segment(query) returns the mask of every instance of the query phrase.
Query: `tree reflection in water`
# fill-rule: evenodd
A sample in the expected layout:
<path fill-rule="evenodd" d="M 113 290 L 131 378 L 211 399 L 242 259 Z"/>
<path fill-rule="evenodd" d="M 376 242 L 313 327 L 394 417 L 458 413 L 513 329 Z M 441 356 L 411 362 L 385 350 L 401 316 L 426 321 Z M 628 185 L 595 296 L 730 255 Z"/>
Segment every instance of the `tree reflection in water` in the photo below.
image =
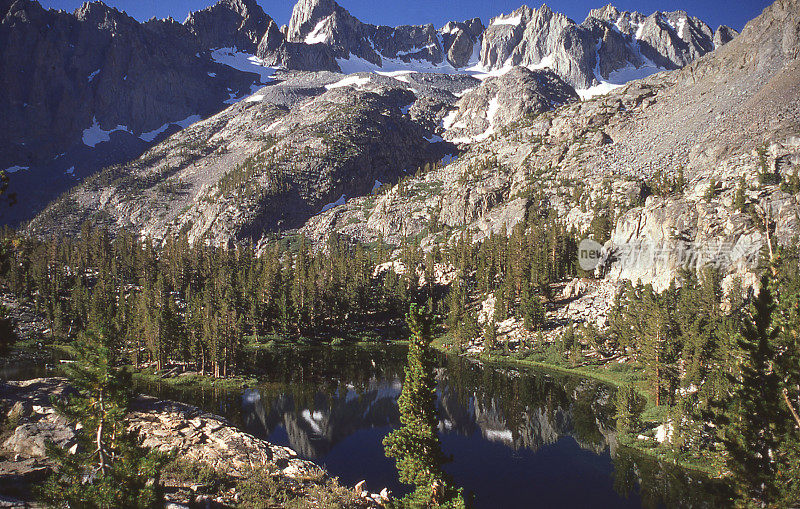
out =
<path fill-rule="evenodd" d="M 635 426 L 617 406 L 626 400 L 609 386 L 585 378 L 521 369 L 511 364 L 485 365 L 457 356 L 442 356 L 426 348 L 422 357 L 427 368 L 426 387 L 436 384 L 436 393 L 426 392 L 426 402 L 438 399 L 418 421 L 438 428 L 437 454 L 428 458 L 455 455 L 445 468 L 476 507 L 525 507 L 533 499 L 541 507 L 653 507 L 728 507 L 722 483 L 670 467 L 629 451 L 618 443 L 618 423 L 624 429 Z M 226 417 L 234 424 L 262 438 L 294 448 L 305 458 L 314 459 L 351 486 L 364 478 L 371 489 L 385 487 L 403 495 L 408 491 L 397 481 L 396 457 L 387 460 L 382 440 L 387 433 L 404 425 L 397 408 L 408 352 L 405 345 L 376 344 L 337 347 L 295 345 L 252 351 L 250 371 L 260 382 L 244 390 L 207 389 L 189 384 L 179 389 L 160 384 L 139 384 L 139 389 L 162 398 L 181 400 Z M 442 472 L 440 463 L 430 470 Z"/>
<path fill-rule="evenodd" d="M 401 507 L 465 507 L 462 495 L 442 469 L 445 458 L 437 432 L 438 420 L 436 412 L 436 381 L 434 375 L 435 359 L 430 347 L 430 321 L 413 303 L 406 318 L 411 334 L 402 391 L 398 401 L 401 427 L 386 436 L 383 442 L 387 457 L 395 458 L 400 482 L 414 486 L 414 491 L 398 502 Z"/>
<path fill-rule="evenodd" d="M 725 507 L 731 505 L 732 490 L 729 484 L 719 479 L 709 479 L 706 475 L 681 468 L 671 463 L 659 461 L 627 447 L 619 447 L 613 459 L 614 467 L 614 490 L 625 498 L 635 493 L 640 497 L 643 508 L 675 507 Z"/>

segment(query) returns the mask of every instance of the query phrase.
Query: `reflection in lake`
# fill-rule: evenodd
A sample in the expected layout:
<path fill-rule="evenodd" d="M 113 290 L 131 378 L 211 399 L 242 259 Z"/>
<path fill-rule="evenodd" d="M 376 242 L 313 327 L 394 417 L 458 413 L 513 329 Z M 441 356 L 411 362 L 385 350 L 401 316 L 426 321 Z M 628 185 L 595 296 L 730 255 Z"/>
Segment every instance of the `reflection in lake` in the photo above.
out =
<path fill-rule="evenodd" d="M 632 456 L 616 445 L 613 390 L 603 384 L 575 377 L 555 376 L 509 368 L 488 368 L 462 358 L 439 356 L 436 367 L 438 428 L 444 453 L 453 458 L 444 468 L 458 486 L 474 497 L 474 507 L 633 507 L 667 505 L 719 506 L 718 488 L 707 481 L 689 479 L 684 471 L 662 468 L 657 462 Z M 264 382 L 243 391 L 169 389 L 163 386 L 146 386 L 141 388 L 156 396 L 182 400 L 228 417 L 232 422 L 255 435 L 292 448 L 305 457 L 323 464 L 332 474 L 351 485 L 365 478 L 371 492 L 386 486 L 396 494 L 407 493 L 409 488 L 398 483 L 394 461 L 385 457 L 381 439 L 400 425 L 397 400 L 400 394 L 406 347 L 385 345 L 361 348 L 302 348 L 259 352 L 252 357 L 252 369 Z"/>

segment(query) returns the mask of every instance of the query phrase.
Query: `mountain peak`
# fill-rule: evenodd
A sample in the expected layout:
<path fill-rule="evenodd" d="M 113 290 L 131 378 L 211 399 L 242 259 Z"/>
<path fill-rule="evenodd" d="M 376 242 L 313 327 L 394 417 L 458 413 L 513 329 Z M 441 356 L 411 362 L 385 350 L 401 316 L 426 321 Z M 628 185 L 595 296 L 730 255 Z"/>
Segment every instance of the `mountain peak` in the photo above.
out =
<path fill-rule="evenodd" d="M 262 35 L 266 32 L 272 20 L 254 0 L 220 0 L 216 3 L 204 9 L 189 14 L 184 24 L 197 38 L 201 45 L 207 48 L 234 47 L 246 52 L 255 53 Z"/>
<path fill-rule="evenodd" d="M 308 34 L 312 32 L 319 22 L 335 13 L 350 14 L 346 10 L 333 0 L 299 0 L 294 6 L 288 27 L 287 36 L 287 40 L 295 42 L 302 42 Z"/>
<path fill-rule="evenodd" d="M 125 23 L 126 24 L 136 24 L 137 21 L 125 13 L 107 5 L 103 1 L 97 1 L 85 2 L 75 11 L 74 15 L 78 20 L 85 21 L 95 25 L 99 25 L 107 22 L 111 22 L 115 24 Z"/>

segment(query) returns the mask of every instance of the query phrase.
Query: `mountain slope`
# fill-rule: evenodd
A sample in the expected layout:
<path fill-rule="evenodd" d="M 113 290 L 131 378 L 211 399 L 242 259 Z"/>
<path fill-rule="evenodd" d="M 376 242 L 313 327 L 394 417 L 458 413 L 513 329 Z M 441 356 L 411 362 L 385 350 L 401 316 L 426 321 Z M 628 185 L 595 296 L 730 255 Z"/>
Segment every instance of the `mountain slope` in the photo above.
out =
<path fill-rule="evenodd" d="M 588 231 L 597 216 L 610 220 L 608 251 L 615 252 L 605 270 L 609 280 L 630 279 L 651 282 L 661 289 L 678 276 L 687 259 L 698 266 L 713 260 L 721 268 L 727 289 L 737 275 L 748 287 L 757 284 L 753 271 L 764 239 L 762 212 L 768 209 L 774 236 L 782 243 L 791 243 L 800 229 L 800 199 L 797 178 L 800 173 L 800 77 L 796 42 L 800 28 L 800 1 L 774 3 L 733 41 L 680 70 L 660 73 L 595 98 L 529 117 L 474 144 L 453 163 L 395 187 L 374 200 L 358 199 L 311 219 L 301 231 L 318 242 L 333 230 L 369 243 L 379 237 L 400 244 L 405 235 L 424 235 L 423 246 L 429 246 L 452 234 L 452 230 L 430 231 L 430 224 L 472 230 L 477 239 L 508 228 L 541 208 L 555 209 L 557 216 L 580 231 Z M 780 174 L 781 184 L 762 184 L 758 173 Z M 741 176 L 745 177 L 744 205 L 735 202 Z M 682 175 L 684 187 L 665 183 L 679 181 Z M 441 189 L 441 193 L 424 193 L 424 189 Z"/>
<path fill-rule="evenodd" d="M 243 71 L 218 63 L 186 27 L 170 19 L 139 22 L 98 2 L 85 4 L 73 14 L 44 10 L 35 1 L 15 0 L 0 15 L 0 81 L 0 168 L 24 168 L 13 175 L 12 186 L 20 197 L 19 207 L 2 210 L 4 222 L 24 218 L 27 211 L 34 211 L 79 179 L 106 165 L 136 157 L 174 123 L 185 125 L 220 110 L 230 98 L 250 93 L 251 85 L 261 83 L 261 75 Z"/>
<path fill-rule="evenodd" d="M 14 171 L 10 190 L 20 195 L 17 207 L 0 209 L 0 222 L 15 224 L 30 217 L 55 196 L 104 167 L 129 161 L 166 136 L 217 112 L 269 81 L 275 67 L 289 71 L 371 71 L 406 81 L 425 81 L 410 76 L 413 71 L 476 75 L 482 79 L 508 71 L 507 63 L 518 63 L 533 69 L 549 67 L 570 84 L 579 88 L 593 87 L 602 80 L 620 84 L 638 75 L 656 71 L 630 37 L 631 25 L 653 19 L 653 34 L 668 34 L 650 57 L 669 66 L 681 66 L 712 46 L 711 36 L 720 44 L 732 35 L 721 27 L 714 36 L 701 21 L 680 14 L 644 16 L 607 7 L 594 13 L 580 26 L 544 7 L 535 11 L 522 7 L 510 17 L 496 17 L 487 29 L 479 19 L 448 23 L 438 30 L 431 25 L 388 27 L 363 23 L 332 0 L 303 0 L 297 3 L 285 33 L 254 0 L 222 0 L 210 7 L 190 14 L 182 25 L 170 19 L 141 23 L 99 2 L 85 4 L 73 14 L 44 10 L 33 0 L 6 1 L 0 10 L 0 40 L 4 48 L 0 63 L 0 168 Z M 451 135 L 452 139 L 463 141 L 481 133 Z M 680 41 L 671 25 L 684 23 Z M 507 31 L 521 34 L 518 40 L 504 40 Z M 600 84 L 598 89 L 607 90 L 612 84 Z M 508 21 L 519 18 L 518 27 Z"/>
<path fill-rule="evenodd" d="M 244 240 L 259 241 L 272 233 L 300 227 L 307 219 L 351 197 L 367 195 L 380 185 L 396 183 L 401 176 L 451 159 L 458 149 L 442 139 L 440 123 L 451 108 L 480 108 L 488 102 L 511 104 L 510 91 L 518 92 L 514 107 L 489 119 L 498 129 L 517 118 L 551 109 L 554 105 L 579 100 L 573 89 L 551 72 L 522 70 L 481 84 L 474 78 L 444 75 L 386 77 L 367 73 L 345 77 L 334 73 L 277 73 L 274 82 L 242 102 L 167 139 L 131 163 L 108 169 L 66 195 L 30 223 L 28 231 L 37 234 L 77 232 L 84 220 L 104 223 L 113 229 L 125 227 L 154 238 L 186 231 L 193 242 L 201 240 L 219 244 Z M 472 117 L 475 129 L 482 120 Z M 498 90 L 499 84 L 508 84 L 507 89 Z"/>

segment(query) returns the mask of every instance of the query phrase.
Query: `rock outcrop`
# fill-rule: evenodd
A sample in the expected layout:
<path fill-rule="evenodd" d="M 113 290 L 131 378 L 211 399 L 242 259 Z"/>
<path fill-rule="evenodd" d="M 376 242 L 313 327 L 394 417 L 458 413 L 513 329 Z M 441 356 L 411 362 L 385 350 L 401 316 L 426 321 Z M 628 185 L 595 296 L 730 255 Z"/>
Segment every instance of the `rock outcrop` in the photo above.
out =
<path fill-rule="evenodd" d="M 449 22 L 443 27 L 439 31 L 441 38 L 442 48 L 445 53 L 447 61 L 455 68 L 463 68 L 468 66 L 469 64 L 477 62 L 478 55 L 476 50 L 480 50 L 480 41 L 485 27 L 479 18 L 474 18 L 463 22 Z"/>
<path fill-rule="evenodd" d="M 451 141 L 469 142 L 486 139 L 504 127 L 570 102 L 578 101 L 579 97 L 572 87 L 566 83 L 553 72 L 548 70 L 532 71 L 524 67 L 517 66 L 501 76 L 488 78 L 477 87 L 467 91 L 461 96 L 456 104 L 457 109 L 449 113 L 444 119 L 445 137 Z"/>
<path fill-rule="evenodd" d="M 238 429 L 222 417 L 204 412 L 196 407 L 171 401 L 162 401 L 149 397 L 141 396 L 133 402 L 128 418 L 128 428 L 138 431 L 145 447 L 166 452 L 174 452 L 185 461 L 209 466 L 222 475 L 234 478 L 244 478 L 254 469 L 265 469 L 289 480 L 304 482 L 319 482 L 326 477 L 324 470 L 312 462 L 302 459 L 291 449 L 266 442 Z M 45 445 L 49 440 L 64 448 L 76 447 L 74 425 L 55 412 L 51 405 L 51 397 L 62 397 L 72 391 L 64 379 L 43 378 L 17 382 L 5 382 L 0 387 L 0 401 L 6 413 L 18 423 L 13 432 L 2 444 L 5 459 L 0 459 L 0 485 L 19 489 L 19 485 L 41 480 L 52 470 L 52 464 L 46 455 Z"/>

